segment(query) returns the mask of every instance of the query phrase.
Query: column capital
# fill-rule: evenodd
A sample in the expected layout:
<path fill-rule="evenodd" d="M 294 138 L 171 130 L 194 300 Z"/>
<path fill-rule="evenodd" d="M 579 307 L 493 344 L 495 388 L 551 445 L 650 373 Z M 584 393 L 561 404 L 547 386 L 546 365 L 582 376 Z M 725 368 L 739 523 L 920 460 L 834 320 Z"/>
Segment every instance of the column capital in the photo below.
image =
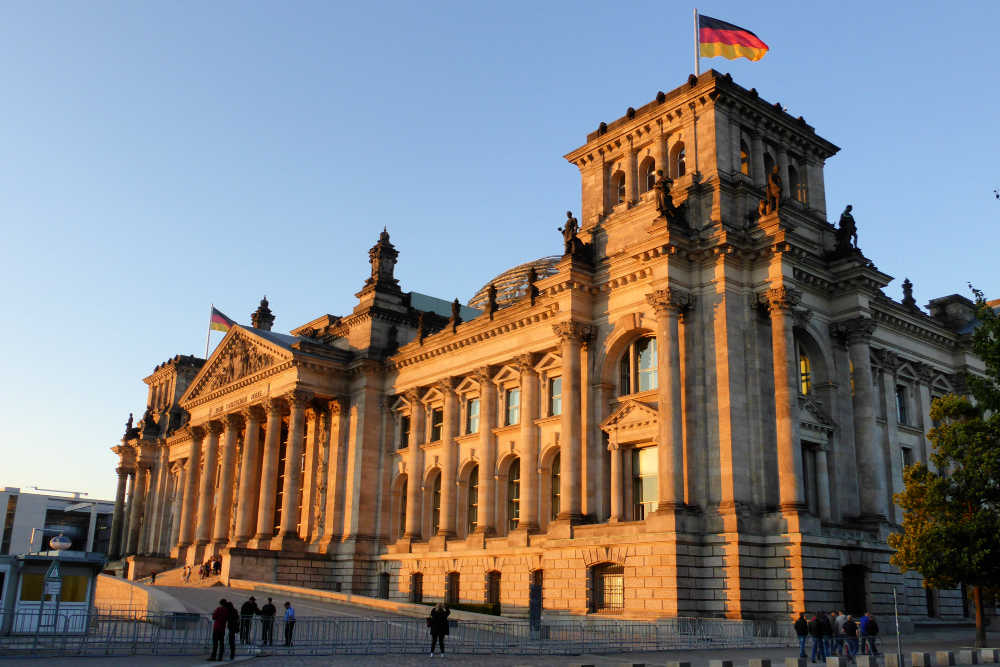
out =
<path fill-rule="evenodd" d="M 472 371 L 470 375 L 481 385 L 488 384 L 491 382 L 492 374 L 488 366 L 483 366 Z"/>
<path fill-rule="evenodd" d="M 173 474 L 177 474 L 185 468 L 185 459 L 180 459 L 174 461 L 171 465 L 171 471 Z"/>
<path fill-rule="evenodd" d="M 916 374 L 919 383 L 930 387 L 936 374 L 934 368 L 928 364 L 921 362 L 912 362 L 911 364 Z"/>
<path fill-rule="evenodd" d="M 335 397 L 328 400 L 328 410 L 332 417 L 338 415 L 347 410 L 348 399 L 342 397 Z"/>
<path fill-rule="evenodd" d="M 436 381 L 432 386 L 439 391 L 442 395 L 446 397 L 454 392 L 454 381 L 450 376 Z"/>
<path fill-rule="evenodd" d="M 594 334 L 594 326 L 570 320 L 551 325 L 556 336 L 560 338 L 562 342 L 573 341 L 580 342 L 592 338 Z"/>
<path fill-rule="evenodd" d="M 116 468 L 116 472 L 119 477 L 126 477 L 132 472 L 127 467 L 121 466 Z"/>
<path fill-rule="evenodd" d="M 302 389 L 294 389 L 283 396 L 291 409 L 303 409 L 307 407 L 310 402 L 314 397 L 313 393 Z"/>
<path fill-rule="evenodd" d="M 154 466 L 150 463 L 145 461 L 137 461 L 136 466 L 138 470 L 142 470 L 144 471 L 149 470 Z"/>
<path fill-rule="evenodd" d="M 280 417 L 286 412 L 286 404 L 279 398 L 272 398 L 265 400 L 262 407 L 267 417 L 269 418 L 273 415 Z"/>
<path fill-rule="evenodd" d="M 869 343 L 876 325 L 872 318 L 860 316 L 851 319 L 832 323 L 830 326 L 830 331 L 833 336 L 842 340 L 849 345 L 860 343 Z"/>
<path fill-rule="evenodd" d="M 209 422 L 205 425 L 207 430 L 210 435 L 217 436 L 222 432 L 223 428 L 223 422 L 214 420 Z"/>
<path fill-rule="evenodd" d="M 229 413 L 224 416 L 225 426 L 230 429 L 238 429 L 243 427 L 243 419 L 241 413 Z"/>
<path fill-rule="evenodd" d="M 263 405 L 252 405 L 243 409 L 240 414 L 247 423 L 253 421 L 260 422 L 266 418 L 266 411 Z"/>
<path fill-rule="evenodd" d="M 420 404 L 419 392 L 418 388 L 413 388 L 406 391 L 403 395 L 412 408 Z"/>
<path fill-rule="evenodd" d="M 530 352 L 516 356 L 512 364 L 522 375 L 525 374 L 532 375 L 536 373 L 534 366 L 533 356 Z"/>
<path fill-rule="evenodd" d="M 693 306 L 694 300 L 691 294 L 685 291 L 670 288 L 654 290 L 652 293 L 646 295 L 646 301 L 654 310 L 657 316 L 671 314 L 675 315 L 679 314 Z"/>
<path fill-rule="evenodd" d="M 801 291 L 792 287 L 784 286 L 768 289 L 758 294 L 758 303 L 769 308 L 773 314 L 777 312 L 791 312 L 801 301 L 802 295 Z"/>
<path fill-rule="evenodd" d="M 204 424 L 195 426 L 193 425 L 189 427 L 192 438 L 195 441 L 201 441 L 204 437 L 206 433 L 206 429 Z"/>
<path fill-rule="evenodd" d="M 882 349 L 871 349 L 872 356 L 876 362 L 877 366 L 886 372 L 893 374 L 901 367 L 903 360 L 898 354 L 890 350 Z"/>

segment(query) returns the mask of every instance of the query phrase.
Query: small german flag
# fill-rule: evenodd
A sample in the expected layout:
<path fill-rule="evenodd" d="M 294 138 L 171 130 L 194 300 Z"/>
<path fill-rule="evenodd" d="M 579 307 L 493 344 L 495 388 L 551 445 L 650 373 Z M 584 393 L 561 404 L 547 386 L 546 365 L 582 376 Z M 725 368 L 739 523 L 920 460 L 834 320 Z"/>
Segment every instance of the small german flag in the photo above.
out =
<path fill-rule="evenodd" d="M 752 61 L 760 60 L 770 48 L 752 32 L 730 23 L 699 14 L 698 18 L 699 32 L 699 56 L 704 57 L 713 57 L 720 56 L 728 59 L 747 58 Z"/>
<path fill-rule="evenodd" d="M 209 329 L 219 331 L 226 332 L 236 323 L 213 306 L 210 318 L 210 325 Z"/>

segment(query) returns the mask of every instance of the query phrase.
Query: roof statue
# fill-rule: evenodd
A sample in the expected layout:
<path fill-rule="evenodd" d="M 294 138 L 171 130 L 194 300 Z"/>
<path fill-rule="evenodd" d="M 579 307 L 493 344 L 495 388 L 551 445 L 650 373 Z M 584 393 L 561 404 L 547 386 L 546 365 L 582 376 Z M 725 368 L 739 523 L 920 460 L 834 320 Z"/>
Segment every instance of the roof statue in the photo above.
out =
<path fill-rule="evenodd" d="M 836 254 L 841 255 L 850 254 L 852 250 L 857 249 L 858 238 L 856 224 L 852 214 L 852 205 L 847 205 L 840 217 L 836 237 L 836 246 L 835 250 Z"/>
<path fill-rule="evenodd" d="M 778 211 L 782 194 L 782 180 L 780 174 L 778 165 L 775 165 L 768 176 L 765 194 L 765 199 L 764 214 L 776 213 Z"/>
<path fill-rule="evenodd" d="M 562 232 L 565 245 L 564 254 L 572 254 L 574 249 L 574 242 L 577 238 L 577 233 L 579 228 L 578 221 L 573 215 L 571 211 L 566 211 L 567 219 L 562 227 L 558 228 L 558 231 Z"/>
<path fill-rule="evenodd" d="M 250 315 L 253 328 L 269 331 L 271 330 L 275 317 L 269 308 L 269 304 L 265 294 L 260 303 L 258 309 Z"/>
<path fill-rule="evenodd" d="M 394 267 L 398 256 L 398 252 L 390 241 L 389 233 L 385 227 L 380 235 L 378 241 L 369 251 L 369 255 L 371 267 L 371 276 L 366 280 L 365 287 L 378 287 L 399 290 L 398 282 L 394 277 Z"/>

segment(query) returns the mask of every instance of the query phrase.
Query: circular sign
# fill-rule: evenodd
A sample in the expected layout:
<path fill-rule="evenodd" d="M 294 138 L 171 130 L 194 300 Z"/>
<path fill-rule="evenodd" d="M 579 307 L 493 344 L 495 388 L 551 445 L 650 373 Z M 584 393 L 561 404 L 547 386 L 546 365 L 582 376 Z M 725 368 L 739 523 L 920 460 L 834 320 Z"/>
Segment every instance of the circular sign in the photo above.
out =
<path fill-rule="evenodd" d="M 51 548 L 60 551 L 68 550 L 71 547 L 72 543 L 70 539 L 61 534 L 52 538 L 49 543 Z"/>

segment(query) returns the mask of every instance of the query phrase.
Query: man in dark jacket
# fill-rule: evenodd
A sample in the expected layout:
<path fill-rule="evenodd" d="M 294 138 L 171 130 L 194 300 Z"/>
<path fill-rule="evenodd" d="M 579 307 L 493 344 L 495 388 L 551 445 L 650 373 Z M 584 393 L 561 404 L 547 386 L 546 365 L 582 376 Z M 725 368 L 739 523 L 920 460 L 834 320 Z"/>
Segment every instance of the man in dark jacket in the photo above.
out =
<path fill-rule="evenodd" d="M 253 596 L 241 606 L 240 613 L 240 642 L 245 645 L 251 641 L 251 628 L 254 615 L 259 615 L 260 611 Z"/>
<path fill-rule="evenodd" d="M 226 599 L 220 599 L 219 605 L 212 613 L 213 626 L 212 641 L 212 652 L 208 661 L 223 660 L 225 652 L 225 637 L 228 617 L 229 613 Z"/>
<path fill-rule="evenodd" d="M 448 617 L 450 612 L 443 603 L 438 603 L 432 610 L 427 621 L 430 631 L 432 639 L 430 656 L 434 657 L 434 650 L 436 641 L 440 646 L 441 657 L 444 657 L 444 637 L 449 634 L 449 628 Z"/>
<path fill-rule="evenodd" d="M 273 645 L 273 631 L 276 613 L 276 608 L 271 598 L 269 597 L 266 604 L 262 607 L 259 613 L 262 619 L 262 645 Z"/>
<path fill-rule="evenodd" d="M 846 640 L 847 651 L 849 660 L 853 662 L 858 649 L 858 641 L 857 636 L 858 630 L 858 626 L 853 616 L 848 615 L 843 627 Z"/>
<path fill-rule="evenodd" d="M 236 634 L 239 630 L 240 620 L 239 612 L 232 602 L 227 601 L 227 606 L 229 614 L 227 620 L 227 626 L 230 651 L 230 660 L 235 660 L 235 642 Z"/>
<path fill-rule="evenodd" d="M 820 619 L 824 615 L 821 613 L 817 615 L 815 614 L 808 624 L 809 634 L 812 640 L 812 645 L 811 662 L 825 662 L 826 656 L 822 633 L 823 625 Z"/>
<path fill-rule="evenodd" d="M 800 657 L 804 658 L 808 657 L 805 651 L 806 643 L 808 636 L 809 636 L 808 623 L 805 616 L 805 612 L 801 612 L 798 618 L 794 623 L 794 629 L 798 638 L 800 651 Z"/>
<path fill-rule="evenodd" d="M 819 613 L 819 619 L 821 624 L 825 658 L 832 655 L 834 622 L 835 615 L 831 612 L 830 614 L 824 613 Z"/>
<path fill-rule="evenodd" d="M 862 652 L 872 655 L 878 655 L 876 644 L 879 628 L 876 621 L 870 612 L 866 612 L 860 622 L 861 646 Z"/>

